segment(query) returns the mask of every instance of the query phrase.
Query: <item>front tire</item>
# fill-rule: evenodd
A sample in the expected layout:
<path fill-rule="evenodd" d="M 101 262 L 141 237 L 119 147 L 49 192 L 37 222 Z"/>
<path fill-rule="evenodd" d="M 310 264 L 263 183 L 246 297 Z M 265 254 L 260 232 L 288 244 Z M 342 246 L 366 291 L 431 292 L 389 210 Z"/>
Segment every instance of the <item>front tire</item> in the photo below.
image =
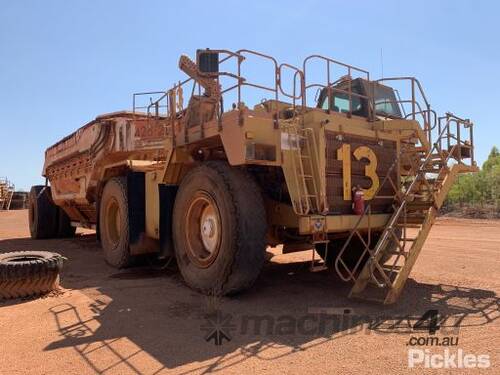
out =
<path fill-rule="evenodd" d="M 176 197 L 173 214 L 173 238 L 178 266 L 185 281 L 189 286 L 205 294 L 212 295 L 228 295 L 247 289 L 254 283 L 259 274 L 265 259 L 265 239 L 267 226 L 264 205 L 258 185 L 246 172 L 232 167 L 223 162 L 208 162 L 193 169 L 184 177 Z"/>
<path fill-rule="evenodd" d="M 116 177 L 109 180 L 105 185 L 100 202 L 99 218 L 100 222 L 100 236 L 106 262 L 110 265 L 116 268 L 124 268 L 130 265 L 132 260 L 129 247 L 129 230 L 128 209 L 127 186 L 126 178 L 122 177 Z"/>

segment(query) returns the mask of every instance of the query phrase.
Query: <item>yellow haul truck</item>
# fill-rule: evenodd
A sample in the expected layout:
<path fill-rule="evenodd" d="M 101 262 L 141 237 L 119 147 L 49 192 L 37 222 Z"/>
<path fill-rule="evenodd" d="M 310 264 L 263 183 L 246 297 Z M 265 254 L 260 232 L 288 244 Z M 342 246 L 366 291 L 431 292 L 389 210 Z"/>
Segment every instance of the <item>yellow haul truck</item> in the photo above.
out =
<path fill-rule="evenodd" d="M 417 78 L 405 77 L 372 80 L 367 71 L 318 55 L 306 57 L 301 68 L 278 62 L 273 57 L 249 50 L 197 50 L 196 61 L 182 55 L 178 66 L 188 77 L 166 91 L 134 94 L 132 111 L 103 114 L 46 150 L 43 174 L 48 182 L 43 186 L 33 186 L 30 195 L 30 230 L 33 238 L 73 236 L 76 226 L 96 228 L 106 261 L 117 268 L 128 267 L 139 254 L 155 254 L 160 258 L 175 257 L 182 276 L 189 286 L 206 294 L 227 295 L 249 288 L 256 279 L 265 259 L 266 246 L 283 245 L 283 252 L 311 250 L 311 271 L 334 269 L 342 280 L 354 282 L 350 296 L 393 303 L 399 295 L 451 185 L 459 173 L 475 171 L 472 122 L 449 113 L 439 117 L 431 108 Z M 258 60 L 265 62 L 269 68 L 266 84 L 254 82 L 244 74 L 250 62 Z"/>

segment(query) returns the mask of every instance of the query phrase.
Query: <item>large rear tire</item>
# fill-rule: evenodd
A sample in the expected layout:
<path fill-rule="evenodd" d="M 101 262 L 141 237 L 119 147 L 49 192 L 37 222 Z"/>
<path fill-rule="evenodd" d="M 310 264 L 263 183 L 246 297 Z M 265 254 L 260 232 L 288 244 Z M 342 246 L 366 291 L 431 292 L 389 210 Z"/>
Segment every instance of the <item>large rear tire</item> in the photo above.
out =
<path fill-rule="evenodd" d="M 254 180 L 244 171 L 234 168 L 223 162 L 207 162 L 193 169 L 184 177 L 176 197 L 173 213 L 173 239 L 178 266 L 185 281 L 189 286 L 205 294 L 212 295 L 224 295 L 233 294 L 249 288 L 258 277 L 265 258 L 266 215 L 260 189 Z"/>
<path fill-rule="evenodd" d="M 100 201 L 100 208 L 99 212 L 101 245 L 103 249 L 106 262 L 110 265 L 116 268 L 124 268 L 131 265 L 132 259 L 129 246 L 129 228 L 128 209 L 127 186 L 126 178 L 122 177 L 116 177 L 109 180 L 105 186 Z"/>
<path fill-rule="evenodd" d="M 36 239 L 44 239 L 57 237 L 58 227 L 58 207 L 52 202 L 50 187 L 41 185 L 31 187 L 29 198 L 29 225 L 31 238 Z"/>

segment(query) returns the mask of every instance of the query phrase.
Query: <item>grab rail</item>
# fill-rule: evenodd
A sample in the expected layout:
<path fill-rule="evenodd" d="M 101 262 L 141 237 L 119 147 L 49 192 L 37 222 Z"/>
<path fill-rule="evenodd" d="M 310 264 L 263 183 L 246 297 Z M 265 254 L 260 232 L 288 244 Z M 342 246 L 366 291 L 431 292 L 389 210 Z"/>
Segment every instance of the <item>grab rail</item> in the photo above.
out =
<path fill-rule="evenodd" d="M 241 49 L 235 52 L 227 50 L 210 50 L 220 54 L 219 67 L 226 67 L 231 61 L 236 62 L 235 66 L 228 67 L 226 71 L 222 71 L 210 74 L 216 81 L 219 86 L 220 101 L 217 105 L 217 115 L 219 122 L 224 112 L 224 101 L 230 92 L 236 92 L 236 97 L 230 96 L 235 102 L 233 108 L 242 114 L 244 101 L 242 91 L 244 87 L 250 87 L 267 92 L 272 94 L 272 99 L 279 102 L 281 97 L 289 100 L 293 109 L 301 104 L 302 108 L 307 108 L 307 92 L 312 88 L 327 89 L 326 94 L 330 104 L 334 93 L 340 93 L 347 96 L 349 104 L 348 115 L 353 115 L 353 99 L 366 100 L 368 118 L 373 121 L 377 114 L 374 95 L 375 85 L 370 85 L 372 92 L 365 95 L 353 91 L 353 75 L 360 76 L 370 82 L 370 74 L 367 70 L 317 54 L 310 55 L 303 60 L 302 69 L 287 63 L 280 63 L 272 56 L 248 49 Z M 174 120 L 178 114 L 185 109 L 184 100 L 184 93 L 187 89 L 192 95 L 198 89 L 198 95 L 202 94 L 200 85 L 193 78 L 189 78 L 176 84 L 168 90 L 137 93 L 133 94 L 133 113 L 144 110 L 148 117 L 163 117 Z M 438 124 L 438 118 L 436 112 L 431 108 L 420 82 L 414 77 L 389 77 L 372 81 L 379 83 L 394 81 L 401 81 L 409 84 L 410 98 L 401 98 L 401 93 L 394 87 L 396 98 L 393 102 L 398 104 L 402 110 L 404 119 L 422 119 L 424 130 L 430 143 L 432 143 L 432 134 Z M 255 57 L 271 63 L 271 83 L 266 85 L 248 80 L 243 74 L 245 63 L 249 57 Z M 325 66 L 326 70 L 321 79 L 308 81 L 311 70 L 311 64 L 318 61 Z M 290 92 L 285 89 L 283 77 L 287 71 L 291 71 L 292 81 Z M 276 106 L 271 111 L 276 128 L 278 124 L 280 107 Z M 150 102 L 143 105 L 138 105 L 139 97 L 148 95 Z M 220 86 L 222 77 L 229 79 L 223 82 L 225 87 Z M 342 82 L 346 82 L 344 87 L 333 87 Z M 188 84 L 193 84 L 189 90 Z M 410 110 L 406 110 L 409 105 Z"/>
<path fill-rule="evenodd" d="M 348 115 L 352 115 L 352 96 L 364 99 L 369 103 L 368 114 L 370 119 L 374 119 L 373 95 L 363 95 L 352 91 L 352 72 L 358 72 L 365 76 L 366 81 L 370 81 L 370 75 L 368 71 L 321 55 L 314 54 L 305 58 L 303 62 L 304 84 L 303 93 L 303 103 L 304 107 L 307 106 L 307 90 L 314 87 L 327 88 L 328 102 L 331 103 L 332 97 L 332 92 L 339 92 L 348 95 L 349 107 Z M 326 84 L 315 82 L 306 85 L 307 75 L 307 65 L 314 60 L 319 60 L 326 63 Z M 334 81 L 332 79 L 332 66 L 338 66 L 344 68 L 346 74 L 339 75 L 340 78 Z M 345 90 L 333 87 L 336 83 L 341 82 L 343 80 L 348 83 L 348 89 Z"/>
<path fill-rule="evenodd" d="M 415 121 L 417 115 L 421 115 L 423 120 L 424 130 L 427 135 L 429 143 L 432 143 L 432 131 L 437 127 L 437 115 L 435 111 L 431 109 L 431 106 L 426 96 L 420 81 L 414 77 L 405 76 L 403 77 L 388 77 L 376 80 L 379 83 L 389 81 L 396 81 L 409 82 L 411 95 L 409 99 L 401 100 L 399 90 L 398 93 L 398 98 L 397 103 L 401 104 L 401 108 L 404 108 L 404 104 L 411 104 L 411 110 L 403 117 L 406 119 L 410 117 Z M 423 99 L 423 106 L 417 99 L 417 93 Z"/>

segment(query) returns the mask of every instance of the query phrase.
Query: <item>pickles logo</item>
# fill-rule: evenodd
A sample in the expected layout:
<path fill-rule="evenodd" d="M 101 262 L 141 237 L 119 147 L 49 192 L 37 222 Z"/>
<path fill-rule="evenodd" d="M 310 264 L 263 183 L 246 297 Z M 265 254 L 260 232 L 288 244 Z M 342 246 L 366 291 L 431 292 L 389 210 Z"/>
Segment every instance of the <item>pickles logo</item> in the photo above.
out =
<path fill-rule="evenodd" d="M 414 368 L 418 366 L 422 366 L 425 368 L 490 368 L 490 356 L 486 354 L 475 355 L 475 354 L 466 353 L 461 349 L 459 349 L 455 352 L 450 351 L 448 348 L 444 349 L 443 354 L 431 353 L 429 349 L 412 349 L 414 348 L 408 350 L 408 368 Z"/>

